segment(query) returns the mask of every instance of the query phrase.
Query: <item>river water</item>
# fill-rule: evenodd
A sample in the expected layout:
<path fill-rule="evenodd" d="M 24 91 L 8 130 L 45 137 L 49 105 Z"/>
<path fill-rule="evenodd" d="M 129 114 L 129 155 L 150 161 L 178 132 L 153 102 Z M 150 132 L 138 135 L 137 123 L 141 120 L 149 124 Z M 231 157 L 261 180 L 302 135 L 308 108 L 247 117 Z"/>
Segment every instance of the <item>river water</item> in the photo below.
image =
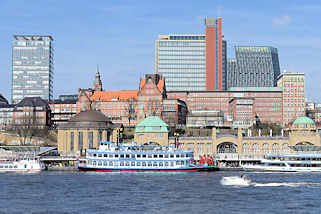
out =
<path fill-rule="evenodd" d="M 321 213 L 321 173 L 306 174 L 302 173 L 244 173 L 257 184 L 248 187 L 232 186 L 223 186 L 220 181 L 222 177 L 239 176 L 242 172 L 181 172 L 177 173 L 171 172 L 141 172 L 137 173 L 127 172 L 60 172 L 47 171 L 37 174 L 0 173 L 0 213 L 32 213 L 36 214 L 55 213 L 157 213 L 267 213 Z"/>

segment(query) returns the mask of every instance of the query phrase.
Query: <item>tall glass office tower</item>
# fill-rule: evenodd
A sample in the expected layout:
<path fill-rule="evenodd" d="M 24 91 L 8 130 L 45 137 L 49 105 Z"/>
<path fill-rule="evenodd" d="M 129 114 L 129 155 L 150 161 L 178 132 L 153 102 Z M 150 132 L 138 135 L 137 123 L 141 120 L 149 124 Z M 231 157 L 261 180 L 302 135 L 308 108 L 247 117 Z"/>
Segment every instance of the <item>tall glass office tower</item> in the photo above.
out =
<path fill-rule="evenodd" d="M 49 35 L 44 36 L 38 35 L 14 35 L 14 39 L 12 43 L 12 90 L 11 88 L 12 96 L 12 103 L 17 103 L 25 97 L 40 97 L 46 100 L 52 99 L 53 93 L 53 49 L 52 44 L 53 38 Z"/>
<path fill-rule="evenodd" d="M 156 40 L 156 72 L 165 76 L 166 86 L 167 91 L 195 91 L 206 90 L 206 81 L 205 44 L 205 35 L 196 34 L 192 35 L 172 34 L 170 35 L 160 35 L 160 40 Z"/>
<path fill-rule="evenodd" d="M 226 41 L 222 40 L 222 18 L 205 18 L 205 34 L 176 34 L 160 35 L 158 40 L 156 40 L 156 73 L 163 75 L 165 78 L 167 91 L 193 91 L 216 90 L 226 90 Z"/>
<path fill-rule="evenodd" d="M 280 74 L 280 69 L 279 65 L 278 52 L 276 48 L 267 46 L 236 46 L 235 49 L 236 60 L 228 60 L 228 87 L 272 87 L 277 85 L 277 78 Z"/>

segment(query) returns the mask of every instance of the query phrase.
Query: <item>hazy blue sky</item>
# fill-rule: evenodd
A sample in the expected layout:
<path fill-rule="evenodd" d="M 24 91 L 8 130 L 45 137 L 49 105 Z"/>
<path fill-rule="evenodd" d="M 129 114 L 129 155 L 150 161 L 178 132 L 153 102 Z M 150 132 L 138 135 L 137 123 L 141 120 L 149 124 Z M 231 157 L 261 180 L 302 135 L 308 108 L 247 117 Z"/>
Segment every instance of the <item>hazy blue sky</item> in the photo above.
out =
<path fill-rule="evenodd" d="M 320 73 L 321 65 L 321 1 L 284 0 L 254 1 L 230 1 L 220 0 L 171 1 L 135 0 L 131 1 L 113 0 L 60 1 L 56 0 L 28 0 L 22 1 L 0 0 L 0 91 L 7 99 L 11 101 L 11 43 L 13 34 L 51 34 L 54 38 L 55 55 L 54 70 L 54 96 L 77 93 L 78 88 L 92 87 L 97 64 L 99 64 L 104 90 L 137 89 L 140 77 L 147 73 L 155 73 L 155 41 L 159 34 L 174 33 L 204 33 L 204 17 L 223 17 L 223 34 L 228 43 L 228 57 L 234 57 L 234 45 L 266 45 L 278 48 L 281 71 L 285 70 L 292 72 L 304 72 L 306 76 L 306 96 L 312 100 L 321 102 L 321 77 Z"/>

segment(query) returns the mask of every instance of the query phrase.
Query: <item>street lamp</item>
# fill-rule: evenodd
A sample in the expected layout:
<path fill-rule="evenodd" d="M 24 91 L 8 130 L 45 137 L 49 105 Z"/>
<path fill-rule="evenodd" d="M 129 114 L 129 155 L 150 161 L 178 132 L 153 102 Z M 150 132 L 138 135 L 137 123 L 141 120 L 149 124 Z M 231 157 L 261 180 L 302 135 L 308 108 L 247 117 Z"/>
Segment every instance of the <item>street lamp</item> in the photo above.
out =
<path fill-rule="evenodd" d="M 120 142 L 121 142 L 120 138 L 123 131 L 123 127 L 120 127 L 117 131 L 117 145 L 118 147 Z"/>
<path fill-rule="evenodd" d="M 178 148 L 178 145 L 179 141 L 178 143 L 179 133 L 175 132 L 174 131 L 175 143 L 175 148 Z"/>

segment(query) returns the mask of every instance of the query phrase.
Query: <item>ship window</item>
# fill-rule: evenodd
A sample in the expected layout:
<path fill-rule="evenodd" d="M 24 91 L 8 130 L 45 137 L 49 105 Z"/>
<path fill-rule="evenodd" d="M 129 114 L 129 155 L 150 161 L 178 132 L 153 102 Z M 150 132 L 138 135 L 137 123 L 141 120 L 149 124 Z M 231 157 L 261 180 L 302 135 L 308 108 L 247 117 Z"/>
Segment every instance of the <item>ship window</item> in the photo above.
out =
<path fill-rule="evenodd" d="M 131 162 L 131 166 L 135 166 L 135 162 Z"/>
<path fill-rule="evenodd" d="M 152 163 L 150 162 L 148 162 L 148 166 L 151 167 L 152 165 Z"/>
<path fill-rule="evenodd" d="M 120 156 L 117 154 L 115 154 L 115 158 L 118 158 Z"/>
<path fill-rule="evenodd" d="M 153 157 L 156 158 L 157 158 L 157 154 L 154 154 Z"/>
<path fill-rule="evenodd" d="M 149 153 L 148 158 L 152 158 L 152 155 L 150 154 Z"/>
<path fill-rule="evenodd" d="M 142 162 L 142 166 L 145 167 L 146 166 L 146 162 Z"/>
<path fill-rule="evenodd" d="M 181 165 L 184 165 L 184 161 L 181 161 Z"/>
<path fill-rule="evenodd" d="M 174 158 L 174 155 L 172 154 L 171 153 L 170 158 Z"/>
<path fill-rule="evenodd" d="M 102 154 L 98 154 L 98 157 L 102 157 Z"/>
<path fill-rule="evenodd" d="M 141 166 L 141 163 L 139 162 L 136 163 L 137 166 Z"/>
<path fill-rule="evenodd" d="M 176 158 L 180 158 L 180 155 L 178 154 L 176 154 Z"/>
<path fill-rule="evenodd" d="M 171 164 L 169 165 L 174 166 L 174 161 L 170 162 Z"/>
<path fill-rule="evenodd" d="M 159 158 L 163 158 L 163 155 L 159 155 Z"/>
<path fill-rule="evenodd" d="M 96 161 L 93 161 L 93 165 L 96 165 Z"/>
<path fill-rule="evenodd" d="M 120 166 L 124 166 L 124 162 L 120 162 Z"/>
<path fill-rule="evenodd" d="M 126 158 L 129 158 L 131 156 L 128 154 L 126 154 Z"/>
<path fill-rule="evenodd" d="M 139 154 L 137 154 L 137 158 L 140 158 L 142 156 Z"/>
<path fill-rule="evenodd" d="M 3 166 L 0 166 L 0 168 L 3 168 Z"/>
<path fill-rule="evenodd" d="M 104 157 L 107 157 L 107 154 L 104 154 Z"/>
<path fill-rule="evenodd" d="M 157 166 L 157 162 L 155 162 L 154 161 L 153 166 Z"/>
<path fill-rule="evenodd" d="M 14 168 L 18 168 L 15 164 Z"/>
<path fill-rule="evenodd" d="M 124 158 L 124 154 L 122 154 L 121 153 L 120 158 Z"/>
<path fill-rule="evenodd" d="M 98 155 L 94 153 L 93 156 L 96 157 Z"/>
<path fill-rule="evenodd" d="M 129 162 L 126 162 L 126 166 L 129 166 L 130 165 Z"/>
<path fill-rule="evenodd" d="M 107 161 L 104 161 L 104 166 L 107 166 Z"/>
<path fill-rule="evenodd" d="M 176 161 L 176 165 L 180 165 L 180 161 Z"/>
<path fill-rule="evenodd" d="M 163 162 L 159 162 L 159 166 L 162 167 L 163 166 Z"/>
<path fill-rule="evenodd" d="M 169 166 L 169 162 L 166 161 L 165 164 L 166 167 Z"/>
<path fill-rule="evenodd" d="M 8 168 L 8 166 L 5 166 L 5 168 Z M 24 165 L 25 168 L 28 166 Z"/>
<path fill-rule="evenodd" d="M 9 166 L 9 168 L 12 168 L 12 166 Z"/>
<path fill-rule="evenodd" d="M 133 154 L 132 153 L 131 158 L 135 158 L 135 154 Z"/>
<path fill-rule="evenodd" d="M 102 166 L 102 162 L 100 160 L 98 163 L 98 166 Z"/>
<path fill-rule="evenodd" d="M 113 166 L 113 162 L 111 161 L 109 161 L 109 166 Z"/>
<path fill-rule="evenodd" d="M 144 154 L 141 156 L 144 158 L 146 158 L 146 155 Z"/>
<path fill-rule="evenodd" d="M 113 158 L 113 154 L 109 154 L 109 158 Z"/>
<path fill-rule="evenodd" d="M 168 158 L 170 156 L 167 154 L 165 154 L 165 158 Z"/>

